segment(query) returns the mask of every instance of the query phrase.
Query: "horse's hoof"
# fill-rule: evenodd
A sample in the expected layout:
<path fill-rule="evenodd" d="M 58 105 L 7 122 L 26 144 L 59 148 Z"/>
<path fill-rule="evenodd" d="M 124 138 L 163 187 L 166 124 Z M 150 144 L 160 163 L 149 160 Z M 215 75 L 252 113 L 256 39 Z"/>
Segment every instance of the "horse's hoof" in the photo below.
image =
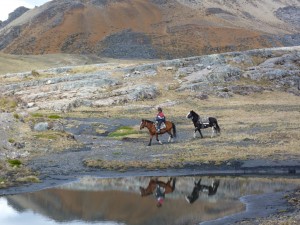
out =
<path fill-rule="evenodd" d="M 163 144 L 160 140 L 159 143 L 160 144 L 162 145 Z"/>

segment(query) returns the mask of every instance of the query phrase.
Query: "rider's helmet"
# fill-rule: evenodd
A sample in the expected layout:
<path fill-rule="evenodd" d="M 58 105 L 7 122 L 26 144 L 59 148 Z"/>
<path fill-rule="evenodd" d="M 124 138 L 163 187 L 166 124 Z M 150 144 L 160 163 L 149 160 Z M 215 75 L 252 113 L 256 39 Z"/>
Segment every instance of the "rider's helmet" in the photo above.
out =
<path fill-rule="evenodd" d="M 162 108 L 160 107 L 159 107 L 156 109 L 160 112 L 162 112 Z"/>

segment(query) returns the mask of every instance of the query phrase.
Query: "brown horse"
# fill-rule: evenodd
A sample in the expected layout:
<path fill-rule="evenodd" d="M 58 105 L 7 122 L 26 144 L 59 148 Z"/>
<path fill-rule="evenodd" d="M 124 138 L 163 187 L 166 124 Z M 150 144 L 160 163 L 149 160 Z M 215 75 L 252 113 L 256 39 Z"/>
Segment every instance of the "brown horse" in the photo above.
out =
<path fill-rule="evenodd" d="M 153 194 L 156 189 L 157 185 L 164 188 L 165 190 L 165 194 L 167 194 L 171 193 L 175 190 L 175 186 L 176 178 L 170 178 L 167 182 L 159 181 L 157 178 L 155 179 L 152 178 L 149 182 L 148 186 L 146 188 L 140 187 L 140 193 L 142 197 L 147 196 Z M 171 184 L 172 181 L 172 186 Z"/>
<path fill-rule="evenodd" d="M 156 136 L 156 140 L 161 144 L 163 143 L 158 139 L 158 135 L 159 135 L 163 134 L 167 132 L 170 135 L 168 141 L 169 142 L 173 140 L 173 137 L 176 137 L 176 127 L 174 123 L 169 121 L 167 121 L 165 122 L 166 128 L 161 129 L 159 133 L 157 133 L 155 123 L 149 120 L 142 119 L 140 126 L 140 130 L 144 128 L 144 127 L 148 128 L 150 135 L 150 141 L 148 145 L 149 146 L 151 146 L 151 143 L 154 135 Z M 172 128 L 173 130 L 173 135 L 172 132 Z"/>

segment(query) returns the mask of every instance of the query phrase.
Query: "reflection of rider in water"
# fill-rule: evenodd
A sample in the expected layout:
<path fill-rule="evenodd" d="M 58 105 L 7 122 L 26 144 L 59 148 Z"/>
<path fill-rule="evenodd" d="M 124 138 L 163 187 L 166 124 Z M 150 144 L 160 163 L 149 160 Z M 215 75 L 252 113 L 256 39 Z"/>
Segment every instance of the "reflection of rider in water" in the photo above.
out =
<path fill-rule="evenodd" d="M 170 193 L 174 192 L 175 189 L 176 179 L 171 177 L 167 182 L 161 181 L 156 178 L 155 179 L 151 178 L 147 187 L 146 188 L 140 187 L 140 193 L 142 197 L 152 195 L 156 198 L 157 202 L 157 207 L 161 207 L 164 201 L 165 197 L 165 195 Z M 171 183 L 172 181 L 172 185 Z"/>
<path fill-rule="evenodd" d="M 164 201 L 165 195 L 165 188 L 160 186 L 161 185 L 157 184 L 155 192 L 155 196 L 157 200 L 157 207 L 161 207 Z"/>
<path fill-rule="evenodd" d="M 156 117 L 157 127 L 157 131 L 159 134 L 160 130 L 161 123 L 166 121 L 164 113 L 162 112 L 162 108 L 160 107 L 158 107 L 158 113 Z"/>

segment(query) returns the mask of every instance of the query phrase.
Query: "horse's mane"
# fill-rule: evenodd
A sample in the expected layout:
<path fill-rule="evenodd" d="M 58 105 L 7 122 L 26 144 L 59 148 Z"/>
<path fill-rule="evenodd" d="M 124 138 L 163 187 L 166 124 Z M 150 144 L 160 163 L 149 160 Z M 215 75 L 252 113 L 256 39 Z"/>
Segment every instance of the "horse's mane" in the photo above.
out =
<path fill-rule="evenodd" d="M 191 112 L 195 118 L 195 115 L 198 119 L 200 117 L 196 112 L 192 110 Z"/>
<path fill-rule="evenodd" d="M 152 124 L 155 122 L 145 119 L 142 120 L 149 123 L 153 123 Z"/>

